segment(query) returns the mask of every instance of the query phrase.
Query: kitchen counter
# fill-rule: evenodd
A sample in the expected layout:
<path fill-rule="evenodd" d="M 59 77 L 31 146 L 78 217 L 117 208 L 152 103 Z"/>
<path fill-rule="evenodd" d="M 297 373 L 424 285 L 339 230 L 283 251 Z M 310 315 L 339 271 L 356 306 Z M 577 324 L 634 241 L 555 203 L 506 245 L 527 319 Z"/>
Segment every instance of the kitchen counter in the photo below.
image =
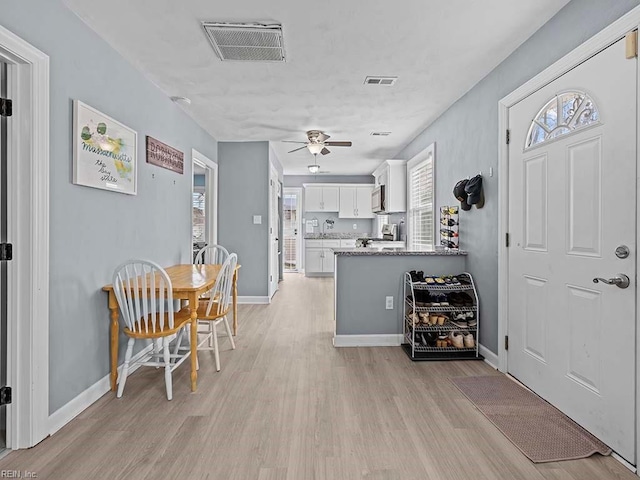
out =
<path fill-rule="evenodd" d="M 334 272 L 335 290 L 334 302 L 335 324 L 334 347 L 361 346 L 398 346 L 403 342 L 402 329 L 404 312 L 403 281 L 405 272 L 413 270 L 420 271 L 429 276 L 457 275 L 467 271 L 467 251 L 431 250 L 414 251 L 403 249 L 380 250 L 376 248 L 334 248 L 335 274 Z M 386 310 L 386 303 L 388 297 L 392 298 L 393 307 Z"/>
<path fill-rule="evenodd" d="M 374 242 L 373 246 L 368 247 L 346 248 L 334 248 L 332 249 L 335 255 L 340 256 L 463 256 L 467 255 L 467 251 L 451 250 L 412 250 L 404 248 L 384 247 L 376 247 Z"/>
<path fill-rule="evenodd" d="M 308 233 L 304 235 L 303 239 L 351 239 L 366 238 L 370 237 L 370 233 L 356 232 L 332 232 L 330 233 L 316 233 L 310 234 Z"/>

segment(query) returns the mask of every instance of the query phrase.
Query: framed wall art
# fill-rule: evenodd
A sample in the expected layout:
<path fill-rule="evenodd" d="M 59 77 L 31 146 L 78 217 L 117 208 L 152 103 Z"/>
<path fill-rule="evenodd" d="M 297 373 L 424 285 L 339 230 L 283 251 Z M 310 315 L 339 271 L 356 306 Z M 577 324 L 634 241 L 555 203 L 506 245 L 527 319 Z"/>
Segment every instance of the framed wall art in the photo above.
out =
<path fill-rule="evenodd" d="M 137 193 L 137 132 L 108 116 L 78 100 L 74 100 L 73 139 L 74 144 L 73 167 L 73 183 L 81 185 L 133 195 Z"/>

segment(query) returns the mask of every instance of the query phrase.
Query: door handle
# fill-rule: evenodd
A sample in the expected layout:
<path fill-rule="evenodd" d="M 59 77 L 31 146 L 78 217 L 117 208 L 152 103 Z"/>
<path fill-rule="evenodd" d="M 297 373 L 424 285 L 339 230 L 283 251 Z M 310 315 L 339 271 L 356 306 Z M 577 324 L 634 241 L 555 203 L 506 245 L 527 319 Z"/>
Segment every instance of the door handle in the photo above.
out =
<path fill-rule="evenodd" d="M 630 284 L 630 280 L 628 276 L 621 273 L 609 279 L 606 279 L 598 277 L 594 278 L 593 281 L 595 283 L 603 283 L 607 285 L 614 285 L 622 289 L 627 288 Z"/>

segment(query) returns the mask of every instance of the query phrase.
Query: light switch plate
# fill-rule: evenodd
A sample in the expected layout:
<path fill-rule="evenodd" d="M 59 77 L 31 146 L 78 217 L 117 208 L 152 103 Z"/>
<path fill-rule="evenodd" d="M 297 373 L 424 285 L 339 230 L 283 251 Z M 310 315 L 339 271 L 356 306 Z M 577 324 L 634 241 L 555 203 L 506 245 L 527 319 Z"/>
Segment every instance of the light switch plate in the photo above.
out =
<path fill-rule="evenodd" d="M 354 223 L 352 228 L 354 229 L 352 230 L 357 230 L 357 224 Z"/>
<path fill-rule="evenodd" d="M 392 310 L 393 308 L 393 296 L 386 296 L 386 309 L 388 310 Z"/>
<path fill-rule="evenodd" d="M 254 215 L 253 218 L 253 224 L 262 224 L 262 216 L 260 215 Z"/>

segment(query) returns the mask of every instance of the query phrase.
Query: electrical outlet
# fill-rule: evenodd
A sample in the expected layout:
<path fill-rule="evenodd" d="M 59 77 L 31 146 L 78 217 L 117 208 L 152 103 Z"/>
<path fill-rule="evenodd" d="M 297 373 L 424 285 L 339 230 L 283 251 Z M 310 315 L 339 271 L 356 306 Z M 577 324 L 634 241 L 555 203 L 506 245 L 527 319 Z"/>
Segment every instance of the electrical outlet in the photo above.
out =
<path fill-rule="evenodd" d="M 354 223 L 352 228 L 355 230 L 357 230 L 357 224 Z"/>
<path fill-rule="evenodd" d="M 386 296 L 386 309 L 388 310 L 392 310 L 393 308 L 393 303 L 394 297 L 392 296 Z"/>

